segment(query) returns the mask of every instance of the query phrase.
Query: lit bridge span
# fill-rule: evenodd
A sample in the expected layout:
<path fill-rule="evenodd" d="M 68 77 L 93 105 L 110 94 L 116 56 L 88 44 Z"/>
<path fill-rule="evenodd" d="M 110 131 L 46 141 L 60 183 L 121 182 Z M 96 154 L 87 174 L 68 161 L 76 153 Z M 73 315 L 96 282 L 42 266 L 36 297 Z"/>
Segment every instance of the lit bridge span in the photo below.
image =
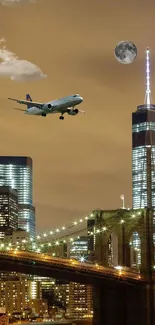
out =
<path fill-rule="evenodd" d="M 82 236 L 86 236 L 90 239 L 102 237 L 106 240 L 108 247 L 108 241 L 112 233 L 115 233 L 118 239 L 124 238 L 125 244 L 129 244 L 131 249 L 135 250 L 136 253 L 139 254 L 143 237 L 143 218 L 145 214 L 144 209 L 135 210 L 129 209 L 118 209 L 116 210 L 109 210 L 105 211 L 99 210 L 95 210 L 86 216 L 84 216 L 66 225 L 62 225 L 53 229 L 48 230 L 38 234 L 33 238 L 28 237 L 18 242 L 13 242 L 8 238 L 0 241 L 0 249 L 6 249 L 11 247 L 16 248 L 20 250 L 33 251 L 39 253 L 41 252 L 46 253 L 50 253 L 54 256 L 58 256 L 58 247 L 63 246 L 69 243 L 71 244 Z M 136 241 L 131 235 L 136 232 L 137 234 Z"/>
<path fill-rule="evenodd" d="M 0 270 L 31 274 L 79 283 L 88 284 L 93 285 L 93 298 L 94 310 L 93 325 L 135 325 L 139 324 L 144 325 L 155 325 L 154 318 L 154 252 L 153 229 L 153 212 L 151 209 L 129 210 L 119 210 L 109 211 L 94 211 L 90 217 L 86 217 L 67 227 L 64 226 L 39 235 L 35 238 L 14 243 L 10 241 L 0 243 Z M 101 265 L 95 264 L 82 263 L 76 260 L 58 257 L 53 257 L 57 255 L 63 256 L 63 246 L 66 250 L 67 242 L 73 243 L 81 234 L 78 228 L 78 224 L 83 226 L 86 235 L 88 235 L 90 243 L 94 243 L 95 238 L 95 247 L 91 248 L 95 255 L 95 261 Z M 122 266 L 120 270 L 108 266 L 113 264 L 113 249 L 111 244 L 114 237 L 117 250 L 117 264 Z M 140 274 L 132 270 L 131 258 L 140 270 Z M 58 253 L 53 251 L 56 247 L 62 245 L 62 252 Z M 66 235 L 66 230 L 70 233 Z"/>
<path fill-rule="evenodd" d="M 97 285 L 104 285 L 108 282 L 112 282 L 116 284 L 121 284 L 136 285 L 140 282 L 144 281 L 139 274 L 133 271 L 126 268 L 118 269 L 101 266 L 94 264 L 82 263 L 76 260 L 64 258 L 56 258 L 46 254 L 37 253 L 22 251 L 12 250 L 10 251 L 0 251 L 0 269 L 4 271 L 13 271 L 23 273 L 33 274 L 38 275 L 45 277 L 50 277 L 60 279 L 64 279 L 69 281 L 78 282 L 86 284 Z"/>
<path fill-rule="evenodd" d="M 145 306 L 147 306 L 146 296 L 146 282 L 136 273 L 125 269 L 119 270 L 112 268 L 92 264 L 82 263 L 72 259 L 58 258 L 46 254 L 16 250 L 9 251 L 0 251 L 0 271 L 13 271 L 21 273 L 38 275 L 44 277 L 51 277 L 56 279 L 60 279 L 83 284 L 90 284 L 93 288 L 93 308 L 94 312 L 93 319 L 93 325 L 135 325 L 139 324 L 144 325 L 153 325 L 153 323 L 149 324 L 147 322 L 147 312 L 145 312 Z M 125 316 L 128 322 L 124 322 L 124 318 Z"/>

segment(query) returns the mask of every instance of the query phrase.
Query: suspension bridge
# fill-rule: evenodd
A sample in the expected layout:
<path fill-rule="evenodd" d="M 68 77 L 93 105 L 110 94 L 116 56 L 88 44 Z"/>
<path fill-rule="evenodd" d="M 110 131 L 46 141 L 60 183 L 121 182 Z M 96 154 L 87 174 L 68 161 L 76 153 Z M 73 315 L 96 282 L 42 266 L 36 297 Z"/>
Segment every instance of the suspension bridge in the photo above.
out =
<path fill-rule="evenodd" d="M 123 322 L 122 308 L 126 308 L 130 304 L 130 310 L 125 312 L 131 324 L 135 325 L 139 323 L 142 325 L 150 324 L 147 319 L 150 312 L 147 306 L 153 309 L 152 298 L 152 289 L 154 274 L 153 270 L 154 258 L 154 248 L 151 238 L 153 238 L 153 218 L 152 211 L 148 209 L 141 209 L 137 210 L 127 209 L 120 209 L 108 211 L 97 210 L 69 224 L 37 234 L 35 238 L 28 238 L 20 242 L 13 243 L 4 241 L 0 243 L 0 269 L 4 271 L 12 271 L 39 275 L 43 277 L 49 277 L 87 284 L 91 284 L 93 288 L 94 313 L 93 324 L 101 325 L 106 317 L 107 321 L 105 325 L 114 324 L 128 324 Z M 55 248 L 68 243 L 72 244 L 75 240 L 81 236 L 81 233 L 85 234 L 95 242 L 95 262 L 82 263 L 76 260 L 63 257 L 54 252 Z M 139 268 L 132 268 L 130 262 L 130 257 L 132 249 L 140 256 L 139 263 Z M 114 253 L 112 243 L 114 237 L 117 238 L 117 266 L 112 268 Z M 133 234 L 137 234 L 136 241 L 133 240 Z"/>
<path fill-rule="evenodd" d="M 109 210 L 105 211 L 101 210 L 97 210 L 93 211 L 89 214 L 67 224 L 39 233 L 33 238 L 26 238 L 21 241 L 13 242 L 10 240 L 5 241 L 5 239 L 0 242 L 0 251 L 23 251 L 32 252 L 40 254 L 44 253 L 57 258 L 67 257 L 67 253 L 64 257 L 60 251 L 60 247 L 64 245 L 72 245 L 75 241 L 80 239 L 80 236 L 84 236 L 95 241 L 96 249 L 96 258 L 94 262 L 107 267 L 120 265 L 130 267 L 134 266 L 138 271 L 141 264 L 141 254 L 144 228 L 143 225 L 143 220 L 146 213 L 145 209 L 120 209 L 116 210 Z M 113 265 L 114 254 L 112 246 L 112 236 L 115 235 L 115 244 L 118 248 L 118 255 L 120 255 L 121 248 L 119 247 L 123 238 L 126 250 L 131 250 L 128 254 L 128 260 L 126 255 L 123 261 L 123 251 L 121 257 L 117 257 L 118 264 Z M 108 251 L 105 258 L 100 252 L 104 246 L 104 252 Z M 131 262 L 131 255 L 135 257 L 135 262 L 133 266 Z"/>

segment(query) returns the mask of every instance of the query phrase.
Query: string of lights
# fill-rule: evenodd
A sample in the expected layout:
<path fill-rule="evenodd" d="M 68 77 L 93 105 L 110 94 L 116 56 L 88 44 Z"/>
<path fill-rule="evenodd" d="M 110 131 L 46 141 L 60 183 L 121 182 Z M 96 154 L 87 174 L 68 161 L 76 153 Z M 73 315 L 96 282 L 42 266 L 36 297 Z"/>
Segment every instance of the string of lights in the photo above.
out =
<path fill-rule="evenodd" d="M 35 242 L 37 242 L 43 240 L 48 239 L 49 235 L 51 237 L 57 236 L 62 234 L 61 233 L 67 232 L 75 227 L 77 228 L 79 226 L 85 223 L 89 220 L 94 218 L 94 213 L 92 212 L 86 216 L 83 217 L 67 225 L 60 226 L 56 228 L 42 232 L 38 234 L 37 234 L 35 238 L 31 238 L 26 241 Z M 133 214 L 132 210 L 128 209 L 127 210 L 127 211 L 132 213 Z M 81 230 L 83 230 L 82 228 Z"/>
<path fill-rule="evenodd" d="M 34 250 L 40 248 L 50 247 L 59 246 L 68 242 L 75 242 L 73 241 L 80 238 L 80 236 L 77 236 L 77 233 L 81 232 L 79 230 L 73 233 L 71 238 L 69 234 L 67 237 L 67 238 L 63 236 L 61 238 L 53 240 L 54 241 L 42 243 L 37 242 L 31 242 L 24 240 L 22 240 L 22 243 L 16 242 L 16 244 L 2 242 L 1 244 L 0 242 L 0 248 L 13 247 L 11 248 L 19 249 L 20 247 L 25 249 L 25 248 Z M 92 236 L 93 236 L 102 232 L 103 231 L 107 230 L 107 228 L 105 227 L 98 229 L 100 228 L 95 228 L 94 230 L 89 232 L 90 228 L 85 227 L 83 230 L 88 230 L 87 237 Z M 101 227 L 100 223 L 99 226 Z"/>
<path fill-rule="evenodd" d="M 7 250 L 13 250 L 11 249 L 20 250 L 25 250 L 26 247 L 27 252 L 30 248 L 30 252 L 32 250 L 36 252 L 41 253 L 45 247 L 53 247 L 63 245 L 67 243 L 73 243 L 75 240 L 80 239 L 80 236 L 74 236 L 67 239 L 61 240 L 55 240 L 57 241 L 41 244 L 32 243 L 32 246 L 30 247 L 24 246 L 25 242 L 21 243 L 22 244 L 17 243 L 13 245 L 12 243 L 1 243 L 0 245 L 0 249 Z M 101 229 L 97 228 L 89 234 L 88 233 L 87 237 L 91 237 L 92 236 L 101 234 L 101 233 L 106 231 L 107 229 L 108 228 L 104 227 Z M 54 256 L 57 254 L 54 252 L 53 251 L 52 256 Z"/>
<path fill-rule="evenodd" d="M 150 80 L 150 52 L 148 48 L 147 47 L 146 54 L 146 93 L 145 97 L 146 95 L 145 101 L 147 106 L 149 107 L 151 103 L 151 95 Z"/>
<path fill-rule="evenodd" d="M 2 242 L 1 244 L 0 242 L 0 249 L 4 249 L 8 250 L 13 249 L 19 250 L 19 249 L 23 250 L 32 251 L 32 250 L 36 252 L 41 253 L 46 247 L 49 248 L 66 244 L 67 243 L 73 243 L 75 240 L 80 239 L 80 236 L 77 236 L 77 233 L 79 233 L 79 230 L 72 233 L 72 236 L 68 235 L 67 238 L 64 236 L 60 237 L 59 239 L 55 239 L 50 242 L 45 242 L 45 243 L 30 241 L 23 240 L 22 243 L 16 242 L 15 244 Z M 108 232 L 110 233 L 112 226 L 113 222 L 112 221 L 116 220 L 116 216 L 118 222 L 117 226 L 121 225 L 127 222 L 127 218 L 126 220 L 122 218 L 122 215 L 114 215 L 106 221 L 104 221 L 104 226 L 102 221 L 93 227 L 88 227 L 87 229 L 87 225 L 83 230 L 87 230 L 87 237 L 94 236 L 98 235 L 104 232 Z M 127 211 L 128 213 L 129 221 L 141 215 L 141 211 L 137 211 L 136 213 L 131 210 L 132 211 Z M 52 252 L 52 255 L 54 256 L 57 254 L 54 252 Z"/>
<path fill-rule="evenodd" d="M 26 241 L 35 242 L 36 242 L 47 239 L 49 236 L 52 237 L 59 235 L 62 233 L 66 232 L 70 230 L 75 227 L 77 227 L 83 224 L 94 217 L 94 215 L 92 212 L 86 216 L 83 217 L 76 220 L 77 221 L 72 222 L 67 225 L 63 225 L 44 232 L 41 232 L 36 235 L 35 238 L 31 238 Z"/>

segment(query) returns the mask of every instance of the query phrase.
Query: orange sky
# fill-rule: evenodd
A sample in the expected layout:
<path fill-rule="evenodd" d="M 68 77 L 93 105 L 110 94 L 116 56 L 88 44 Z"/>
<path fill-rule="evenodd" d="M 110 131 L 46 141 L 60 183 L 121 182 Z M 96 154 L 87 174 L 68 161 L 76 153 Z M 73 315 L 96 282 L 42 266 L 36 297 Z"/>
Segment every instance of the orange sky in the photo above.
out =
<path fill-rule="evenodd" d="M 32 157 L 34 165 L 34 204 L 36 208 L 36 222 L 38 230 L 55 227 L 79 217 L 95 208 L 108 209 L 120 207 L 120 194 L 124 192 L 127 206 L 131 206 L 131 114 L 138 104 L 143 104 L 144 98 L 144 53 L 146 46 L 150 47 L 153 70 L 152 71 L 152 81 L 155 85 L 155 47 L 154 38 L 155 22 L 154 18 L 155 6 L 155 1 L 133 0 L 128 1 L 74 0 L 38 0 L 35 5 L 28 3 L 10 7 L 0 6 L 0 39 L 4 37 L 6 41 L 6 47 L 20 58 L 27 60 L 38 65 L 47 78 L 41 80 L 29 82 L 18 82 L 5 78 L 0 78 L 0 130 L 1 138 L 0 155 L 27 155 Z M 24 98 L 27 92 L 31 94 L 33 100 L 43 102 L 75 93 L 80 93 L 84 100 L 80 108 L 86 110 L 86 115 L 66 116 L 64 121 L 60 121 L 58 115 L 50 115 L 45 118 L 26 116 L 21 112 L 11 109 L 20 105 L 7 101 L 7 97 Z M 132 65 L 121 65 L 114 58 L 113 51 L 117 42 L 126 39 L 131 40 L 138 46 L 138 57 Z"/>

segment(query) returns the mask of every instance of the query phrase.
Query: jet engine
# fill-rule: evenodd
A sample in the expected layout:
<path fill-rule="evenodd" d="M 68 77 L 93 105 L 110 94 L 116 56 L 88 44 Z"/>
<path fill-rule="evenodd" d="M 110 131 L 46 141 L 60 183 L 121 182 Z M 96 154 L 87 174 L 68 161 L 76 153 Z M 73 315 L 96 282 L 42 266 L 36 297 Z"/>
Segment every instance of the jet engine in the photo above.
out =
<path fill-rule="evenodd" d="M 76 108 L 77 109 L 69 110 L 68 113 L 69 115 L 73 115 L 73 116 L 78 114 L 79 112 L 80 111 Z"/>
<path fill-rule="evenodd" d="M 53 106 L 51 103 L 48 103 L 44 105 L 44 107 L 45 109 L 52 110 Z"/>

